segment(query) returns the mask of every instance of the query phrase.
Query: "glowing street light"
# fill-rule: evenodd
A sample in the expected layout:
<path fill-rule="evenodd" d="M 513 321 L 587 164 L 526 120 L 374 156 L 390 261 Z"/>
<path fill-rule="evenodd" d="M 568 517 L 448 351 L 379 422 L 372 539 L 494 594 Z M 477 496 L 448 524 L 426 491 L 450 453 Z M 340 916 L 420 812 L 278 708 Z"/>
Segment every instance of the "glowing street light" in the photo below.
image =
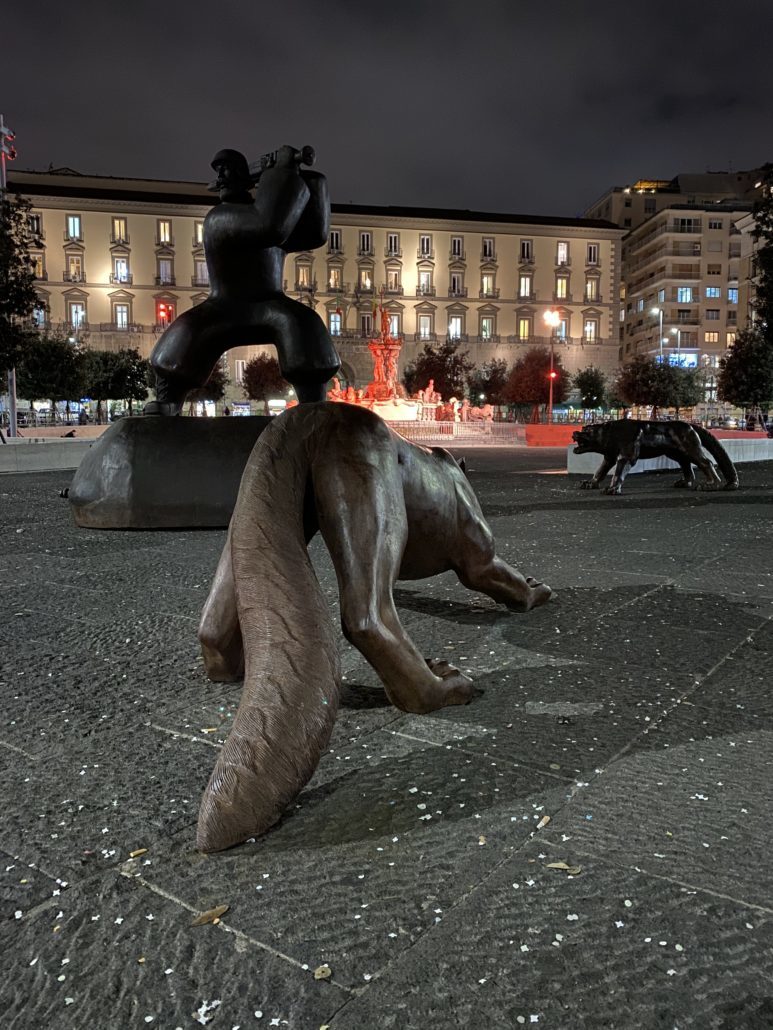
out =
<path fill-rule="evenodd" d="M 676 335 L 677 339 L 677 364 L 680 365 L 681 338 L 681 328 L 673 328 L 669 330 L 671 335 Z"/>
<path fill-rule="evenodd" d="M 557 375 L 554 369 L 554 353 L 555 331 L 561 320 L 559 312 L 552 309 L 550 309 L 544 313 L 543 319 L 547 326 L 551 328 L 550 344 L 549 396 L 548 413 L 548 422 L 552 424 L 553 418 L 553 385 Z"/>

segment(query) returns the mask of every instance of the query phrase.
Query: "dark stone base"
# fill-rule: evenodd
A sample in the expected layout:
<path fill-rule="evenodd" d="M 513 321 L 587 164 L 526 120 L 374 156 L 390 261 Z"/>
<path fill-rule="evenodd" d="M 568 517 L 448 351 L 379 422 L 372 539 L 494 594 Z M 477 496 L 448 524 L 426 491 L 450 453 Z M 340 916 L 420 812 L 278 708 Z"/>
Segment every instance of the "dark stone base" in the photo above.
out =
<path fill-rule="evenodd" d="M 69 493 L 75 522 L 79 526 L 97 529 L 153 529 L 226 527 L 229 523 L 246 461 L 258 437 L 270 420 L 267 416 L 248 417 L 188 418 L 141 417 L 125 418 L 111 425 L 91 448 L 76 471 Z"/>

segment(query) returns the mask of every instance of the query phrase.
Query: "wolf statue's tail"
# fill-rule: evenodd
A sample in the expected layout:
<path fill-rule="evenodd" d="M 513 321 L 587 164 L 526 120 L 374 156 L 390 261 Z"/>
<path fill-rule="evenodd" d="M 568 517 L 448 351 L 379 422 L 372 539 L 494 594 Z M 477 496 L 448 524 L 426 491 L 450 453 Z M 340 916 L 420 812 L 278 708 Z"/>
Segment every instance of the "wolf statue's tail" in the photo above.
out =
<path fill-rule="evenodd" d="M 277 820 L 313 774 L 330 737 L 337 713 L 340 678 L 338 643 L 328 603 L 318 583 L 308 555 L 304 537 L 303 508 L 316 420 L 312 411 L 305 420 L 295 420 L 289 433 L 287 419 L 277 419 L 262 433 L 247 464 L 231 524 L 231 550 L 237 605 L 245 651 L 244 687 L 238 712 L 201 801 L 196 844 L 201 851 L 221 850 L 261 834 Z"/>
<path fill-rule="evenodd" d="M 732 460 L 719 440 L 707 430 L 700 426 L 693 426 L 704 448 L 714 459 L 725 480 L 723 489 L 728 490 L 738 489 L 739 483 L 737 471 Z"/>

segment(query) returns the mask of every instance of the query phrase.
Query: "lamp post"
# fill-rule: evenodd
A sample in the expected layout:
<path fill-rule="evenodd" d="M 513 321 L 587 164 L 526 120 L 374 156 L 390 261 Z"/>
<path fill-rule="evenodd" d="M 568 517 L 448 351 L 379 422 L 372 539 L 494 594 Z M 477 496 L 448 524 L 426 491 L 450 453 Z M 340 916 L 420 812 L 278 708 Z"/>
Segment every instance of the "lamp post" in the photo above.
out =
<path fill-rule="evenodd" d="M 651 310 L 651 314 L 659 316 L 659 355 L 660 361 L 662 364 L 663 356 L 663 309 L 659 307 L 653 307 Z"/>
<path fill-rule="evenodd" d="M 560 321 L 560 314 L 556 311 L 550 308 L 543 316 L 544 322 L 551 328 L 550 343 L 550 355 L 549 388 L 548 421 L 551 424 L 553 420 L 553 386 L 556 375 L 554 368 L 554 352 L 555 330 Z"/>

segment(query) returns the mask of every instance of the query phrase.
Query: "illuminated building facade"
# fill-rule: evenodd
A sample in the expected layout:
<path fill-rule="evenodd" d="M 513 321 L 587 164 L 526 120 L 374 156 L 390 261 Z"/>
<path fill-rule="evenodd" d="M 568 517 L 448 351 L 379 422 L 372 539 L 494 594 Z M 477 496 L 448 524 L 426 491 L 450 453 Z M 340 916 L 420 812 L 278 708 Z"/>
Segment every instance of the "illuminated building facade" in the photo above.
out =
<path fill-rule="evenodd" d="M 426 209 L 333 205 L 328 245 L 313 252 L 290 255 L 285 264 L 286 293 L 314 307 L 337 341 L 344 381 L 360 387 L 371 379 L 372 366 L 367 344 L 378 325 L 373 314 L 380 303 L 388 310 L 393 334 L 404 339 L 400 365 L 410 362 L 425 344 L 450 339 L 458 342 L 477 366 L 495 357 L 514 362 L 528 347 L 551 342 L 543 316 L 550 309 L 559 313 L 555 334 L 565 368 L 573 371 L 591 364 L 611 372 L 617 364 L 622 230 L 600 219 L 568 219 Z M 29 198 L 40 245 L 35 252 L 38 294 L 45 308 L 37 318 L 89 347 L 109 350 L 134 345 L 147 358 L 159 334 L 178 313 L 202 301 L 208 294 L 208 276 L 202 241 L 203 220 L 214 199 L 201 183 L 87 177 L 66 169 L 48 173 L 16 172 L 10 176 L 10 189 Z M 245 362 L 263 347 L 229 350 L 230 402 L 243 400 L 239 382 Z"/>

